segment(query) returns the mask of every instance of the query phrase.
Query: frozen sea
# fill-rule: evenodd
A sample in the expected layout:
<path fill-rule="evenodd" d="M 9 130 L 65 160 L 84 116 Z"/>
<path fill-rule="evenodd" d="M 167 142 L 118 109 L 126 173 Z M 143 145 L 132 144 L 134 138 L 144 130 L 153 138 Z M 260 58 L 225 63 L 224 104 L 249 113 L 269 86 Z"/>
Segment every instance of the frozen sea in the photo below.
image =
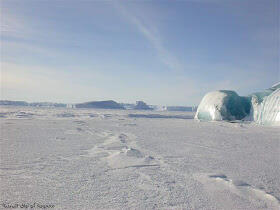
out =
<path fill-rule="evenodd" d="M 193 119 L 194 113 L 188 112 L 168 112 L 121 110 L 77 109 L 55 108 L 9 107 L 2 106 L 0 111 L 1 129 L 0 142 L 1 152 L 0 181 L 1 185 L 0 208 L 24 204 L 29 205 L 36 203 L 38 209 L 41 205 L 53 205 L 55 209 L 234 209 L 251 210 L 262 209 L 280 209 L 280 127 L 261 126 L 253 123 L 205 122 L 198 122 Z"/>

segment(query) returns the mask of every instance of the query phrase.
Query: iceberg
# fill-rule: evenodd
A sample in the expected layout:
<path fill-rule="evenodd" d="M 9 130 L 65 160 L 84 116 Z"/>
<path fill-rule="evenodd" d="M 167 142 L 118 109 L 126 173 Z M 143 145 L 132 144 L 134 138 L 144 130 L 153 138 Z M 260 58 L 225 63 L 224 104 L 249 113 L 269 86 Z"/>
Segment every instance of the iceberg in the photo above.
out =
<path fill-rule="evenodd" d="M 217 121 L 224 120 L 228 121 L 237 120 L 244 120 L 253 121 L 260 124 L 267 125 L 280 125 L 280 83 L 277 83 L 270 88 L 263 91 L 254 93 L 247 96 L 239 96 L 236 92 L 228 90 L 224 90 L 214 91 L 206 94 L 199 105 L 196 112 L 195 119 L 210 121 Z"/>
<path fill-rule="evenodd" d="M 148 106 L 145 102 L 141 101 L 136 101 L 136 107 L 135 105 L 134 109 L 139 110 L 152 110 L 152 108 Z"/>
<path fill-rule="evenodd" d="M 109 100 L 105 101 L 94 101 L 77 104 L 75 104 L 75 107 L 78 108 L 88 108 L 105 109 L 125 109 L 122 105 L 112 100 Z"/>
<path fill-rule="evenodd" d="M 218 91 L 214 91 L 209 93 L 204 96 L 202 100 L 197 109 L 195 117 L 197 119 L 210 121 L 209 120 L 219 121 L 222 120 L 240 120 L 250 114 L 250 108 L 251 106 L 249 98 L 239 96 L 236 92 L 228 90 L 220 90 Z"/>

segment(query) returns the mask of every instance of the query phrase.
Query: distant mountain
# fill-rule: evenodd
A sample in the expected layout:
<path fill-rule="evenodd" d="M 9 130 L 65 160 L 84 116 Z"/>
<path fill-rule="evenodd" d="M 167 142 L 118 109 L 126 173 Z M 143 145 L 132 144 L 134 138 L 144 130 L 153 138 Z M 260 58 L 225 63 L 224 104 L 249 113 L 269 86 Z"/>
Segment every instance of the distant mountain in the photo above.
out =
<path fill-rule="evenodd" d="M 91 108 L 108 109 L 126 109 L 122 105 L 112 100 L 109 100 L 105 101 L 97 101 L 87 102 L 78 104 L 77 103 L 75 107 L 78 108 Z"/>
<path fill-rule="evenodd" d="M 0 100 L 0 105 L 4 105 L 19 106 L 28 106 L 28 103 L 24 101 L 14 101 L 4 100 Z"/>

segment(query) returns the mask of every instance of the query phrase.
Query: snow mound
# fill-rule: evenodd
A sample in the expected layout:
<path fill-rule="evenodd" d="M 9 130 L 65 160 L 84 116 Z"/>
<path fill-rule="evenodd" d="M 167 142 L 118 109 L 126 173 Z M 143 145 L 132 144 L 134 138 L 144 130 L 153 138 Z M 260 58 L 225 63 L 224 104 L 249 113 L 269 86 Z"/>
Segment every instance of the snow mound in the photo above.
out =
<path fill-rule="evenodd" d="M 206 120 L 212 120 L 216 121 L 225 120 L 240 120 L 247 116 L 250 112 L 250 102 L 248 98 L 239 96 L 236 92 L 227 90 L 220 90 L 218 91 L 210 92 L 204 96 L 199 106 L 198 107 L 195 117 L 195 119 Z"/>

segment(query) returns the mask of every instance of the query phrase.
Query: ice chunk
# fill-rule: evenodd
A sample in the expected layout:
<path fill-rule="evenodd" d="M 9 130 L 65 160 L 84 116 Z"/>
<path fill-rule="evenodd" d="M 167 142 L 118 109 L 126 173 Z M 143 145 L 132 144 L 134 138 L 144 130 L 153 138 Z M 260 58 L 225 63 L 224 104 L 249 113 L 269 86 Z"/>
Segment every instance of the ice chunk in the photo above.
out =
<path fill-rule="evenodd" d="M 221 90 L 217 91 L 211 92 L 204 96 L 197 110 L 195 117 L 196 119 L 205 120 L 240 120 L 249 115 L 251 106 L 250 99 L 249 97 L 243 97 L 239 96 L 236 92 L 227 90 Z"/>

